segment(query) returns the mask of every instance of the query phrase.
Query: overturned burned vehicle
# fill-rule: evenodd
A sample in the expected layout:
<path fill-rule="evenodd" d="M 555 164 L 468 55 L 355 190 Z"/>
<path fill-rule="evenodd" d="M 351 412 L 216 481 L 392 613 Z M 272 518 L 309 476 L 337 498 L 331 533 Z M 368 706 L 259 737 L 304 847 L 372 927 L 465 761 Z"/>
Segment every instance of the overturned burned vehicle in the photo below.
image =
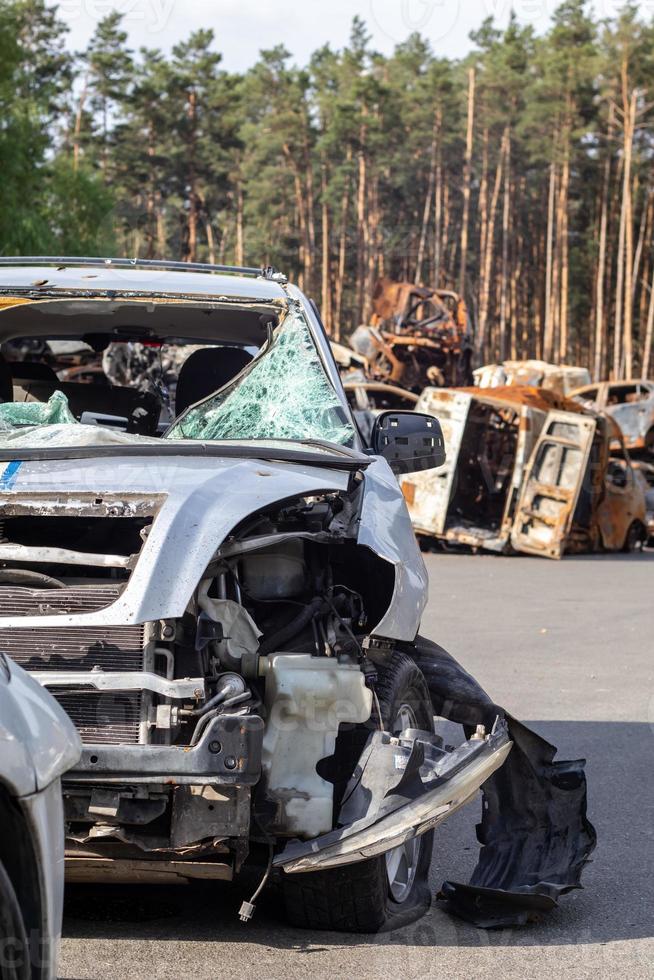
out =
<path fill-rule="evenodd" d="M 415 408 L 432 413 L 441 421 L 448 455 L 445 464 L 436 470 L 403 476 L 402 487 L 416 534 L 450 547 L 460 545 L 502 553 L 514 551 L 557 559 L 570 552 L 631 550 L 645 542 L 647 518 L 644 485 L 635 472 L 618 428 L 609 418 L 582 409 L 578 404 L 547 390 L 520 386 L 502 388 L 458 390 L 425 389 Z M 619 458 L 611 457 L 616 445 L 621 449 Z"/>
<path fill-rule="evenodd" d="M 456 292 L 382 278 L 376 283 L 372 298 L 373 313 L 370 324 L 358 327 L 351 336 L 350 343 L 355 352 L 365 359 L 366 373 L 370 379 L 392 382 L 418 393 L 427 385 L 450 386 L 472 384 L 471 364 L 473 348 L 466 306 L 462 297 Z"/>
<path fill-rule="evenodd" d="M 98 352 L 124 343 L 123 356 L 192 345 L 176 380 L 174 406 L 168 391 L 58 381 L 32 365 L 29 389 L 13 383 L 14 364 L 2 364 L 0 503 L 4 534 L 0 543 L 0 647 L 51 691 L 76 724 L 83 742 L 82 759 L 63 781 L 69 879 L 172 882 L 190 879 L 233 879 L 247 862 L 263 859 L 262 882 L 277 876 L 289 920 L 303 926 L 373 932 L 412 920 L 429 906 L 428 872 L 434 827 L 483 788 L 482 855 L 471 884 L 445 883 L 443 896 L 452 910 L 486 926 L 526 920 L 576 886 L 595 840 L 587 818 L 583 763 L 553 762 L 554 748 L 505 713 L 446 652 L 418 635 L 428 579 L 394 472 L 438 466 L 444 459 L 441 429 L 433 416 L 395 410 L 378 414 L 367 445 L 357 429 L 321 324 L 306 297 L 273 271 L 45 258 L 27 265 L 0 260 L 0 327 L 5 342 L 38 337 L 50 344 L 75 340 Z M 445 746 L 434 733 L 435 712 L 462 725 L 461 745 Z M 243 921 L 254 914 L 254 896 L 240 908 Z"/>

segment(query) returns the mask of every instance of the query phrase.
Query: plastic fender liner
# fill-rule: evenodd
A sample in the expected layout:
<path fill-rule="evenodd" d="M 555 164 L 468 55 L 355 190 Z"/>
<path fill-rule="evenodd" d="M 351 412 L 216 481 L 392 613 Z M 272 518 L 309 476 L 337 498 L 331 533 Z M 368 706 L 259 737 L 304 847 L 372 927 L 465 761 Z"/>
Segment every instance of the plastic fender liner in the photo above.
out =
<path fill-rule="evenodd" d="M 446 650 L 419 635 L 414 644 L 401 647 L 425 674 L 435 713 L 472 730 L 476 725 L 492 723 L 498 715 L 505 720 L 513 747 L 505 763 L 482 786 L 482 819 L 476 830 L 481 847 L 478 863 L 468 885 L 445 881 L 438 897 L 446 902 L 446 910 L 483 928 L 526 924 L 556 906 L 559 896 L 580 886 L 581 873 L 596 845 L 596 832 L 586 815 L 587 802 L 585 760 L 555 761 L 556 748 L 499 707 L 464 668 Z"/>

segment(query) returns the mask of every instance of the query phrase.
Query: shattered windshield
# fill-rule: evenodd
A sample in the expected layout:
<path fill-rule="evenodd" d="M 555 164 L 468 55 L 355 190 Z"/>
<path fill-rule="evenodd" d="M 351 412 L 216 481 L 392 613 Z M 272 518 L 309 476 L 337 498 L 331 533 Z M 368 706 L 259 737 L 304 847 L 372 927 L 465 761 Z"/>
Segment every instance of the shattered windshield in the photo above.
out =
<path fill-rule="evenodd" d="M 216 345 L 204 348 L 188 340 L 163 362 L 162 340 L 145 346 L 133 343 L 97 343 L 93 351 L 89 346 L 82 362 L 63 368 L 51 359 L 55 342 L 47 344 L 49 361 L 35 359 L 30 347 L 27 359 L 16 360 L 10 344 L 3 345 L 3 371 L 7 374 L 0 403 L 0 449 L 99 446 L 196 440 L 209 441 L 322 441 L 351 448 L 355 431 L 325 369 L 309 327 L 299 307 L 289 311 L 253 358 L 253 349 Z M 154 377 L 151 362 L 160 368 Z M 24 353 L 26 343 L 15 344 Z"/>
<path fill-rule="evenodd" d="M 269 439 L 307 440 L 320 439 L 339 444 L 351 445 L 354 433 L 339 399 L 325 372 L 305 319 L 299 311 L 292 311 L 274 333 L 271 344 L 234 381 L 218 392 L 187 410 L 166 435 L 169 439 L 227 440 L 240 438 L 256 440 Z"/>

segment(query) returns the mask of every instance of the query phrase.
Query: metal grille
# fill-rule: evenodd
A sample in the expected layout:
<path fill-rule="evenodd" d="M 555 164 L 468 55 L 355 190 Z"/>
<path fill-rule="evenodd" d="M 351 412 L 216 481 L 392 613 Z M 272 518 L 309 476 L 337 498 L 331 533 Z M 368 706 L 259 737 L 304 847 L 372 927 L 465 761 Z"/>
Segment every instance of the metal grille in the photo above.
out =
<path fill-rule="evenodd" d="M 60 693 L 53 689 L 53 695 L 74 723 L 83 742 L 99 744 L 137 744 L 139 740 L 139 725 L 141 717 L 143 692 L 102 692 L 80 691 Z"/>
<path fill-rule="evenodd" d="M 144 626 L 81 627 L 63 625 L 59 627 L 0 628 L 0 649 L 27 670 L 90 670 L 96 666 L 104 670 L 142 670 L 144 666 Z M 118 598 L 123 588 L 119 584 L 57 589 L 37 589 L 15 586 L 0 586 L 0 616 L 19 617 L 45 615 L 82 614 L 104 608 Z"/>
<path fill-rule="evenodd" d="M 0 628 L 0 649 L 28 671 L 91 671 L 95 666 L 105 671 L 140 671 L 145 669 L 146 625 L 93 627 L 63 625 L 55 627 Z M 80 733 L 83 742 L 103 744 L 138 744 L 146 692 L 103 692 L 73 689 L 65 690 L 53 688 L 51 692 L 70 717 Z M 118 598 L 122 590 L 121 584 L 104 584 L 99 585 L 58 589 L 35 589 L 10 585 L 0 585 L 0 615 L 16 617 L 88 613 L 106 607 Z"/>
<path fill-rule="evenodd" d="M 29 616 L 84 613 L 98 610 L 106 607 L 118 599 L 124 587 L 119 584 L 102 585 L 53 589 L 31 588 L 13 585 L 0 585 L 0 616 Z"/>
<path fill-rule="evenodd" d="M 141 625 L 118 627 L 80 627 L 76 626 L 51 628 L 0 628 L 0 649 L 26 670 L 56 670 L 67 671 L 92 670 L 95 666 L 107 671 L 144 670 L 145 626 Z"/>

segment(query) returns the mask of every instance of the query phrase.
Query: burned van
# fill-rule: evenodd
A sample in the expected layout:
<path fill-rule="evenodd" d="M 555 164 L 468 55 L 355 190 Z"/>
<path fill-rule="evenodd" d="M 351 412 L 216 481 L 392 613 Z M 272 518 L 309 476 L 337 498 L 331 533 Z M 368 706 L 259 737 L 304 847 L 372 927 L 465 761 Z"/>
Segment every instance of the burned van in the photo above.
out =
<path fill-rule="evenodd" d="M 632 549 L 646 539 L 646 506 L 641 481 L 637 480 L 617 426 L 610 420 L 548 390 L 515 386 L 491 389 L 425 389 L 417 405 L 417 411 L 429 411 L 441 421 L 448 456 L 443 467 L 402 477 L 402 488 L 416 533 L 423 538 L 501 553 L 514 551 L 560 559 L 565 552 Z M 616 442 L 622 446 L 620 467 L 612 463 L 611 448 Z"/>

